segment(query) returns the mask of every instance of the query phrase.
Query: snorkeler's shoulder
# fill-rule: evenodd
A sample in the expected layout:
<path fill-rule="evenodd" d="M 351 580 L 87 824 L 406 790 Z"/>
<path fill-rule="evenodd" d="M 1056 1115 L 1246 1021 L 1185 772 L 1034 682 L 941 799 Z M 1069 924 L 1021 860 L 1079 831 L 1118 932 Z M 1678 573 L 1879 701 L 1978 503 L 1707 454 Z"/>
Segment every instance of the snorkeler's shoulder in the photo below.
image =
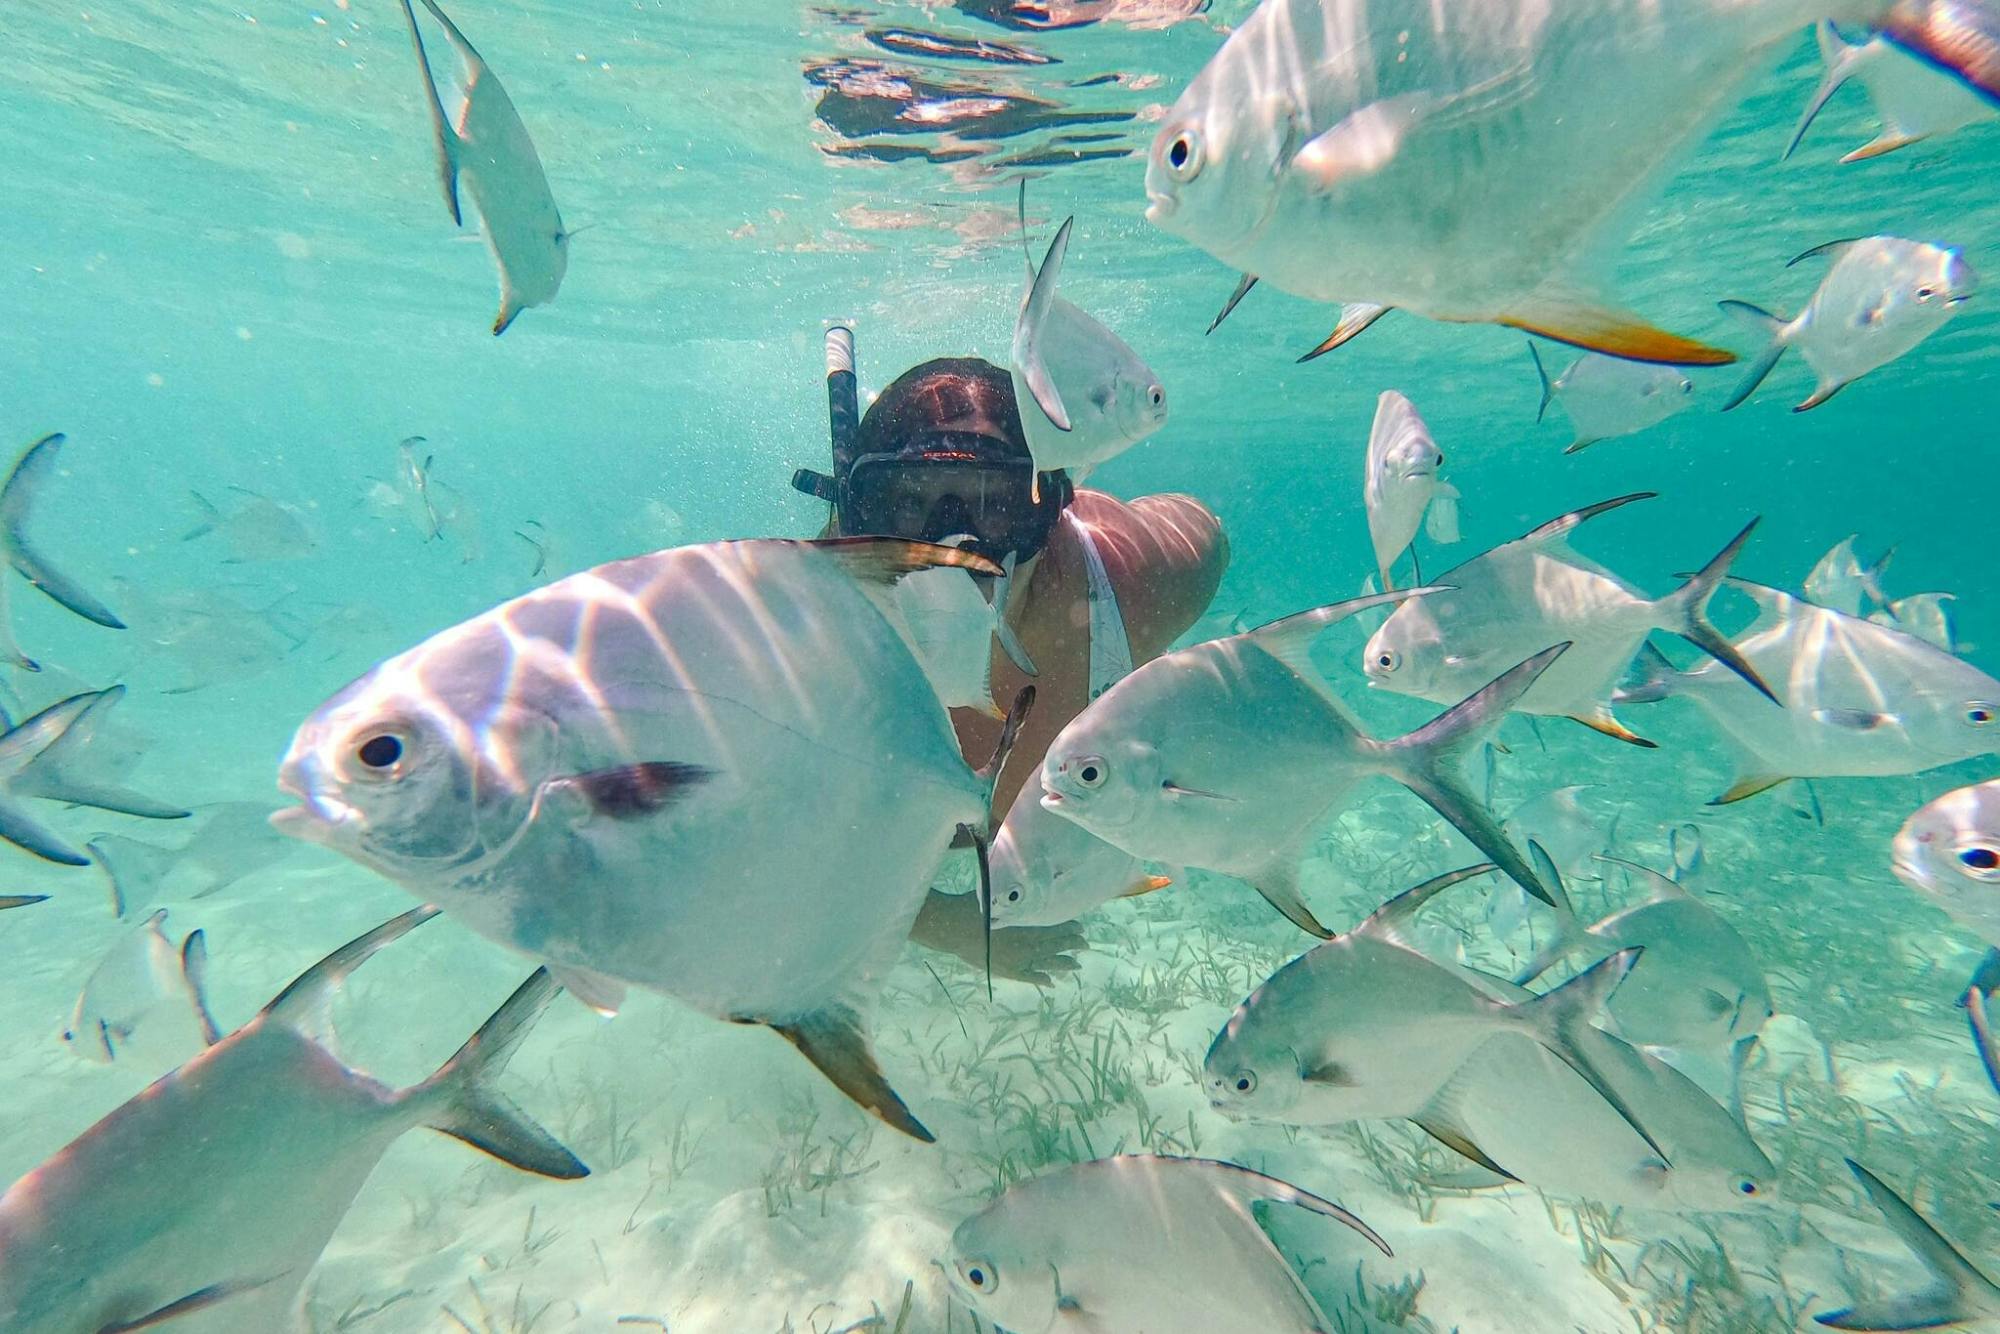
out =
<path fill-rule="evenodd" d="M 1147 496 L 1127 502 L 1092 491 L 1078 491 L 1074 506 L 1076 518 L 1090 527 L 1119 599 L 1136 659 L 1141 661 L 1156 655 L 1203 615 L 1218 586 L 1229 561 L 1229 547 L 1219 519 L 1209 508 L 1191 496 L 1175 494 Z"/>

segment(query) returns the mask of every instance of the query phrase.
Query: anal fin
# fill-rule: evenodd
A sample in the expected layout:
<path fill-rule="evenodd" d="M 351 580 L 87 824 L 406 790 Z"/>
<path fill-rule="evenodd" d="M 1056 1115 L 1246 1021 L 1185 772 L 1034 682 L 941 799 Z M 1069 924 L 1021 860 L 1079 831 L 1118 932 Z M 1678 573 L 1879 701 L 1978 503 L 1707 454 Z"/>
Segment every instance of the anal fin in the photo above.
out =
<path fill-rule="evenodd" d="M 1790 776 L 1748 775 L 1738 779 L 1722 794 L 1710 800 L 1707 804 L 1713 806 L 1728 805 L 1752 797 L 1788 781 Z"/>
<path fill-rule="evenodd" d="M 1604 735 L 1642 748 L 1657 749 L 1657 744 L 1629 730 L 1607 708 L 1591 715 L 1575 714 L 1569 715 L 1573 720 Z"/>
<path fill-rule="evenodd" d="M 1411 1119 L 1416 1126 L 1445 1147 L 1510 1183 L 1520 1180 L 1493 1160 L 1468 1137 L 1462 1129 L 1447 1119 L 1427 1109 Z"/>
<path fill-rule="evenodd" d="M 1371 303 L 1348 303 L 1342 307 L 1341 316 L 1334 329 L 1323 341 L 1297 360 L 1301 364 L 1313 360 L 1343 345 L 1364 332 L 1393 308 L 1388 306 Z"/>
<path fill-rule="evenodd" d="M 1730 364 L 1738 360 L 1734 353 L 1653 327 L 1634 314 L 1566 295 L 1534 298 L 1497 317 L 1494 322 L 1546 338 L 1621 359 L 1670 365 L 1715 366 Z"/>
<path fill-rule="evenodd" d="M 1305 903 L 1299 891 L 1297 861 L 1288 853 L 1282 860 L 1246 881 L 1261 896 L 1284 917 L 1302 930 L 1322 940 L 1332 939 L 1334 933 L 1320 922 Z"/>
<path fill-rule="evenodd" d="M 762 1023 L 781 1035 L 850 1099 L 898 1131 L 929 1144 L 936 1138 L 915 1118 L 880 1070 L 857 1012 L 845 1005 L 835 1005 L 789 1020 L 743 1019 L 738 1022 Z"/>

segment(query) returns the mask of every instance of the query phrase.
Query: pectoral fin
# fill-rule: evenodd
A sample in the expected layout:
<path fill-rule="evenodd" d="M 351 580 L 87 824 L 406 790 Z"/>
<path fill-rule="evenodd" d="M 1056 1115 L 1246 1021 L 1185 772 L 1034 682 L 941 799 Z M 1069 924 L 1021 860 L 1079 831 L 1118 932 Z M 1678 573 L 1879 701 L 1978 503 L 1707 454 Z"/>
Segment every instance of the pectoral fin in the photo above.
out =
<path fill-rule="evenodd" d="M 1233 311 L 1240 302 L 1256 284 L 1259 280 L 1256 276 L 1246 273 L 1242 277 L 1237 286 L 1205 332 L 1211 335 Z"/>
<path fill-rule="evenodd" d="M 1297 359 L 1300 364 L 1313 360 L 1343 345 L 1364 332 L 1394 307 L 1370 303 L 1350 303 L 1343 306 L 1340 318 L 1332 332 L 1312 350 Z"/>
<path fill-rule="evenodd" d="M 657 814 L 688 795 L 696 787 L 715 776 L 716 771 L 703 766 L 669 761 L 649 761 L 591 771 L 550 780 L 547 787 L 552 794 L 579 797 L 591 813 L 617 820 L 633 820 Z"/>
<path fill-rule="evenodd" d="M 779 1022 L 746 1018 L 738 1022 L 766 1024 L 786 1039 L 848 1097 L 898 1131 L 929 1144 L 936 1138 L 915 1118 L 885 1078 L 876 1061 L 857 1012 L 844 1005 L 834 1005 L 808 1015 Z"/>
<path fill-rule="evenodd" d="M 1653 327 L 1633 313 L 1602 305 L 1574 293 L 1554 293 L 1530 298 L 1494 318 L 1494 322 L 1563 343 L 1623 359 L 1669 365 L 1714 366 L 1730 364 L 1737 359 L 1733 353 Z"/>
<path fill-rule="evenodd" d="M 1298 178 L 1310 192 L 1323 192 L 1343 182 L 1378 171 L 1394 158 L 1407 134 L 1442 100 L 1430 92 L 1412 92 L 1387 98 L 1359 107 L 1337 124 L 1302 145 L 1284 171 Z"/>
<path fill-rule="evenodd" d="M 1897 722 L 1896 715 L 1874 711 L 1844 708 L 1822 708 L 1811 711 L 1814 721 L 1829 726 L 1859 732 L 1868 732 Z"/>

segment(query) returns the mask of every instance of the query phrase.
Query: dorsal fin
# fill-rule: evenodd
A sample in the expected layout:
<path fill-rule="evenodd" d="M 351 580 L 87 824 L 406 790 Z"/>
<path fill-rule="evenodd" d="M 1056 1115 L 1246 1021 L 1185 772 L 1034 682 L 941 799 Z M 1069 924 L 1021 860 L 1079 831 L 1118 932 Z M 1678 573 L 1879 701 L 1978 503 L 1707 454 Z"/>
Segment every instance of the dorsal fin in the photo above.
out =
<path fill-rule="evenodd" d="M 1391 941 L 1400 941 L 1402 929 L 1408 925 L 1417 911 L 1439 893 L 1468 879 L 1496 871 L 1498 867 L 1492 863 L 1480 863 L 1435 877 L 1399 894 L 1379 907 L 1349 934 L 1368 934 Z"/>
<path fill-rule="evenodd" d="M 383 947 L 439 914 L 440 908 L 424 904 L 388 921 L 334 951 L 297 978 L 264 1007 L 258 1018 L 296 1029 L 313 1018 L 321 1002 L 353 972 Z"/>
<path fill-rule="evenodd" d="M 1593 504 L 1565 514 L 1544 524 L 1524 535 L 1516 542 L 1526 544 L 1539 544 L 1563 538 L 1581 524 L 1591 519 L 1634 502 L 1658 497 L 1656 492 L 1647 491 L 1629 494 Z"/>

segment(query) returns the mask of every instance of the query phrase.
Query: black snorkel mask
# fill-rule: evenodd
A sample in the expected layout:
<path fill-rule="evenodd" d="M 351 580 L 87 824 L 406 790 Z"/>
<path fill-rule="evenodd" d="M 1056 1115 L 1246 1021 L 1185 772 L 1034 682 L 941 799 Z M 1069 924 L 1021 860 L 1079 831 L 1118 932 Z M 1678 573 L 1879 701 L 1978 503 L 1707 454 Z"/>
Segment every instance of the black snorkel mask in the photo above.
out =
<path fill-rule="evenodd" d="M 1023 563 L 1041 551 L 1061 512 L 1073 497 L 1073 486 L 1064 472 L 1044 473 L 1038 501 L 1032 459 L 996 437 L 976 432 L 936 431 L 914 437 L 896 451 L 857 454 L 860 427 L 851 330 L 835 325 L 826 335 L 827 379 L 833 476 L 802 468 L 791 478 L 794 488 L 833 504 L 841 535 L 878 535 L 930 542 L 969 536 L 957 545 L 999 562 L 1010 554 Z"/>

